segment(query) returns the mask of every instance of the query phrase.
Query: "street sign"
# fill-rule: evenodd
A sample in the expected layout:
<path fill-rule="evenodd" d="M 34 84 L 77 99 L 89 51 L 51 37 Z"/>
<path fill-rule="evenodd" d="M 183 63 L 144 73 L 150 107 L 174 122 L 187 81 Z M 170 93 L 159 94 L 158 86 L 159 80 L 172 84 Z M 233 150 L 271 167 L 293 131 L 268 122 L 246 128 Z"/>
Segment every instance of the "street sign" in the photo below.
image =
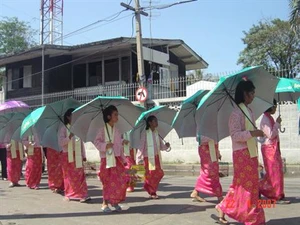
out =
<path fill-rule="evenodd" d="M 146 101 L 148 96 L 148 92 L 146 88 L 144 87 L 139 87 L 136 91 L 136 92 L 135 96 L 137 101 L 144 102 Z"/>

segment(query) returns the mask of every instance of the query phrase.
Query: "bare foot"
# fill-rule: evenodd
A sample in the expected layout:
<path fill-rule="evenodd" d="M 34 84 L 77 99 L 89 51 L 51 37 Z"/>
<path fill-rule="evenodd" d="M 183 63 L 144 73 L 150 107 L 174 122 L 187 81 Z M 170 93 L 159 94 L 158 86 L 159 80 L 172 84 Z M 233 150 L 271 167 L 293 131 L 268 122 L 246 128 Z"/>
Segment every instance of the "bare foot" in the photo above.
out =
<path fill-rule="evenodd" d="M 190 196 L 193 200 L 194 201 L 202 202 L 206 202 L 207 201 L 203 198 L 202 198 L 199 196 L 197 191 L 195 190 L 194 189 Z"/>
<path fill-rule="evenodd" d="M 219 215 L 219 221 L 218 222 L 222 224 L 229 224 L 229 222 L 225 219 L 225 215 L 223 211 L 218 207 L 218 204 L 215 208 Z"/>

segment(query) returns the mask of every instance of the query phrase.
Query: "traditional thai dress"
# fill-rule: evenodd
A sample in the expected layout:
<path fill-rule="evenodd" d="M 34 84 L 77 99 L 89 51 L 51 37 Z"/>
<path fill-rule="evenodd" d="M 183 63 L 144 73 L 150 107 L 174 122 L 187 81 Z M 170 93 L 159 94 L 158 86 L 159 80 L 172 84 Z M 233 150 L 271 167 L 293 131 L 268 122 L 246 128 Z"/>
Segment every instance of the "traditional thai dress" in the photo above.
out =
<path fill-rule="evenodd" d="M 229 123 L 229 129 L 232 141 L 233 155 L 233 165 L 234 171 L 233 182 L 230 187 L 228 192 L 224 199 L 218 206 L 225 214 L 234 219 L 247 225 L 258 225 L 265 224 L 265 217 L 263 209 L 258 203 L 259 193 L 258 159 L 257 154 L 257 142 L 251 135 L 250 131 L 255 129 L 240 109 L 237 108 L 233 110 L 230 116 Z M 248 117 L 254 122 L 255 120 L 252 111 L 242 103 L 240 106 Z"/>
<path fill-rule="evenodd" d="M 160 151 L 163 150 L 167 150 L 168 148 L 162 141 L 159 135 L 157 130 L 153 131 L 153 133 L 151 129 L 149 129 L 142 133 L 141 137 L 140 148 L 139 146 L 140 154 L 143 156 L 145 169 L 145 177 L 144 188 L 151 196 L 156 194 L 158 187 L 159 183 L 163 177 L 164 175 L 163 169 L 162 166 L 162 160 Z"/>
<path fill-rule="evenodd" d="M 132 148 L 131 149 L 130 143 L 126 145 L 124 145 L 124 153 L 126 161 L 126 166 L 125 166 L 127 178 L 127 190 L 130 191 L 134 191 L 134 187 L 136 186 L 137 179 L 136 175 L 132 173 L 132 166 L 135 165 L 136 165 L 135 160 L 136 150 Z M 123 135 L 123 139 L 125 140 L 129 140 L 129 135 L 130 134 L 126 133 Z"/>
<path fill-rule="evenodd" d="M 57 192 L 63 191 L 64 189 L 64 184 L 62 166 L 62 152 L 55 150 L 51 148 L 47 148 L 46 152 L 47 158 L 47 165 L 48 181 L 48 185 L 51 190 Z"/>
<path fill-rule="evenodd" d="M 127 180 L 124 165 L 126 162 L 123 150 L 122 141 L 121 135 L 119 131 L 116 127 L 112 127 L 107 123 L 105 127 L 100 128 L 96 137 L 93 143 L 99 151 L 101 160 L 99 176 L 102 184 L 103 188 L 102 192 L 104 200 L 109 202 L 113 205 L 116 205 L 122 201 L 124 201 L 126 197 Z M 106 146 L 109 142 L 113 143 L 113 148 L 106 150 Z"/>
<path fill-rule="evenodd" d="M 200 144 L 198 148 L 198 153 L 200 157 L 200 161 L 201 165 L 200 170 L 200 174 L 196 182 L 195 189 L 198 192 L 204 193 L 209 195 L 211 196 L 222 197 L 222 187 L 220 183 L 219 176 L 219 166 L 218 159 L 219 155 L 218 144 L 213 140 L 207 137 L 201 135 L 201 139 Z"/>
<path fill-rule="evenodd" d="M 11 146 L 7 145 L 7 169 L 8 179 L 12 184 L 17 185 L 21 177 L 22 163 L 22 162 L 24 158 L 24 147 L 22 143 L 14 140 L 11 140 L 10 145 Z"/>
<path fill-rule="evenodd" d="M 64 181 L 64 185 L 65 197 L 71 200 L 82 200 L 88 198 L 88 191 L 85 174 L 83 166 L 83 158 L 86 158 L 85 150 L 83 142 L 77 137 L 73 136 L 70 140 L 69 137 L 70 133 L 66 126 L 62 126 L 59 131 L 59 137 L 58 135 L 59 144 L 62 150 L 63 150 L 61 158 L 62 164 L 62 168 Z"/>
<path fill-rule="evenodd" d="M 29 136 L 27 142 L 26 140 L 25 145 L 27 149 L 27 159 L 26 163 L 25 180 L 27 187 L 31 188 L 32 189 L 38 189 L 41 180 L 42 172 L 42 148 L 40 145 L 39 140 L 37 134 L 33 133 L 35 134 L 33 136 Z M 30 145 L 29 142 L 35 143 L 33 144 L 35 145 Z"/>
<path fill-rule="evenodd" d="M 261 146 L 261 150 L 263 158 L 265 170 L 265 174 L 264 178 L 260 182 L 260 193 L 266 197 L 271 199 L 280 200 L 285 197 L 284 192 L 284 184 L 283 177 L 284 179 L 282 160 L 280 151 L 279 138 L 278 131 L 280 127 L 280 124 L 274 121 L 273 117 L 268 113 L 264 113 L 260 125 L 260 129 L 265 133 L 266 137 L 264 141 Z"/>

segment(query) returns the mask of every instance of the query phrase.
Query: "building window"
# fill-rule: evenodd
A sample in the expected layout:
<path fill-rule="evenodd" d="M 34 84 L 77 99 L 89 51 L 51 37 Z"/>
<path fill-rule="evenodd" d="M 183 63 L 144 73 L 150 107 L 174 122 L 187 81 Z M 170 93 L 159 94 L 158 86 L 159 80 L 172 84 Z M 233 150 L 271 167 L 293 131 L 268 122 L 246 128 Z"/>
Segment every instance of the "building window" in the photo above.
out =
<path fill-rule="evenodd" d="M 32 66 L 30 65 L 26 66 L 24 66 L 23 69 L 24 76 L 23 79 L 23 87 L 26 88 L 31 88 L 32 86 Z"/>
<path fill-rule="evenodd" d="M 17 89 L 23 88 L 23 68 L 13 68 L 12 73 L 12 89 L 16 90 Z"/>
<path fill-rule="evenodd" d="M 105 60 L 105 82 L 112 82 L 119 81 L 119 59 L 112 59 L 108 60 Z"/>

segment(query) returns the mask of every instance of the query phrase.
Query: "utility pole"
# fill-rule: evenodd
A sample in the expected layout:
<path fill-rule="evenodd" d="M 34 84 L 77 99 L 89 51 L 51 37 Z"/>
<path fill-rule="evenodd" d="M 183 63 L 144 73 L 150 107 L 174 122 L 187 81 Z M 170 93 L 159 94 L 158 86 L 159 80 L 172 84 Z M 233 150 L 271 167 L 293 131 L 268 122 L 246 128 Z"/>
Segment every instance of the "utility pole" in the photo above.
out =
<path fill-rule="evenodd" d="M 136 37 L 137 53 L 138 73 L 139 78 L 139 82 L 141 86 L 145 86 L 146 80 L 144 65 L 143 50 L 142 38 L 141 19 L 140 15 L 148 16 L 148 13 L 145 12 L 140 9 L 140 7 L 139 0 L 135 0 L 135 8 L 134 8 L 131 6 L 122 2 L 121 5 L 122 6 L 126 8 L 135 12 L 136 28 Z"/>

